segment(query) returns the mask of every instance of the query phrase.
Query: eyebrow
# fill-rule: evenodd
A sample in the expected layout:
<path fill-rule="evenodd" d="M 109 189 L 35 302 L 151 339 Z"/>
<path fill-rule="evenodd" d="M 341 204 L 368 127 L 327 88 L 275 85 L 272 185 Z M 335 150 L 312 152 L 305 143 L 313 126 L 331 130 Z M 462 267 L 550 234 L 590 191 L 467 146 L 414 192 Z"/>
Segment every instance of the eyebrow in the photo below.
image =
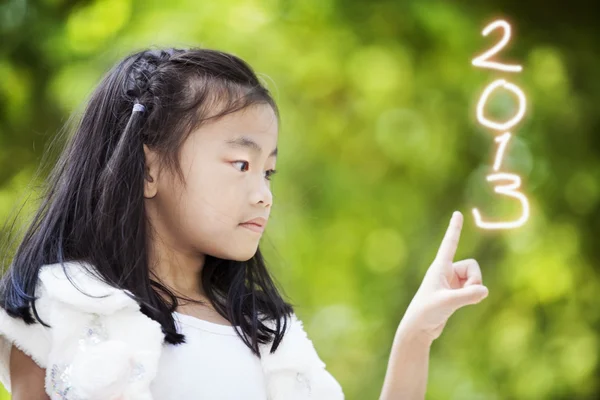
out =
<path fill-rule="evenodd" d="M 254 152 L 259 154 L 262 153 L 262 149 L 260 145 L 247 136 L 241 136 L 233 139 L 226 140 L 225 144 L 227 144 L 231 147 L 240 147 L 247 148 Z M 269 157 L 277 156 L 278 149 L 276 148 L 270 153 Z"/>

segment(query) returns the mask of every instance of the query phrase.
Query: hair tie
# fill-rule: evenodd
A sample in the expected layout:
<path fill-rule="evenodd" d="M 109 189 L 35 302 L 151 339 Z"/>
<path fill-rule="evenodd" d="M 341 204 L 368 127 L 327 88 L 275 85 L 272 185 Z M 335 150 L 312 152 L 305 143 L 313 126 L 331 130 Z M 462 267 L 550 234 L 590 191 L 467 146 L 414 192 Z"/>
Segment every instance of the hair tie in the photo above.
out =
<path fill-rule="evenodd" d="M 145 106 L 139 103 L 135 103 L 133 107 L 133 112 L 144 112 L 145 110 Z"/>

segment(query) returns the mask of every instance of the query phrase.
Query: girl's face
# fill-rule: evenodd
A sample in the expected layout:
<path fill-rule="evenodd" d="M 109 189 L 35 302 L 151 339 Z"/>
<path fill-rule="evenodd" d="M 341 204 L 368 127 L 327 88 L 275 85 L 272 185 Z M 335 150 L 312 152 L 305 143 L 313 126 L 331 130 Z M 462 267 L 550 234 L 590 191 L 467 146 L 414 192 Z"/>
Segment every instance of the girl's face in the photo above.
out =
<path fill-rule="evenodd" d="M 256 232 L 240 224 L 259 216 L 268 220 L 273 200 L 269 177 L 276 164 L 276 154 L 278 127 L 276 115 L 270 105 L 261 105 L 252 106 L 207 123 L 189 135 L 181 148 L 180 161 L 186 186 L 172 173 L 158 168 L 155 155 L 145 146 L 147 169 L 151 179 L 146 181 L 145 194 L 148 215 L 155 231 L 170 249 L 187 255 L 208 254 L 219 258 L 243 261 L 250 259 L 256 252 L 263 232 Z"/>

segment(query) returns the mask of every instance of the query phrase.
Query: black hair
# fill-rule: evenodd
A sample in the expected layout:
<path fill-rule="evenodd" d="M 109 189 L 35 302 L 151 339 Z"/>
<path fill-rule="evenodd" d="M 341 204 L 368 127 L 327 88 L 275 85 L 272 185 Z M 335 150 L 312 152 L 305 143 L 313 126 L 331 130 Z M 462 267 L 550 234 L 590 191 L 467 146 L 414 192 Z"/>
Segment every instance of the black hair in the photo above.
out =
<path fill-rule="evenodd" d="M 148 232 L 143 193 L 145 174 L 144 144 L 158 152 L 162 162 L 183 178 L 178 159 L 180 146 L 189 134 L 207 120 L 218 118 L 256 104 L 269 104 L 279 119 L 279 112 L 275 102 L 249 65 L 237 56 L 221 51 L 199 48 L 171 49 L 147 49 L 128 55 L 110 70 L 92 93 L 83 114 L 43 187 L 41 202 L 19 245 L 0 286 L 0 305 L 13 317 L 22 319 L 29 324 L 42 321 L 35 308 L 35 292 L 40 268 L 44 265 L 80 260 L 93 265 L 98 276 L 107 284 L 130 292 L 144 314 L 161 324 L 166 343 L 177 344 L 185 342 L 185 336 L 177 332 L 172 313 L 178 305 L 177 296 L 158 281 L 152 278 L 148 264 L 147 239 Z M 258 344 L 273 341 L 271 352 L 275 351 L 283 338 L 293 308 L 281 296 L 259 250 L 247 261 L 220 259 L 207 254 L 201 275 L 203 289 L 218 313 L 242 330 L 238 334 L 253 353 L 260 357 Z M 143 112 L 132 111 L 138 102 L 146 108 Z M 275 321 L 275 330 L 265 324 L 265 320 Z"/>

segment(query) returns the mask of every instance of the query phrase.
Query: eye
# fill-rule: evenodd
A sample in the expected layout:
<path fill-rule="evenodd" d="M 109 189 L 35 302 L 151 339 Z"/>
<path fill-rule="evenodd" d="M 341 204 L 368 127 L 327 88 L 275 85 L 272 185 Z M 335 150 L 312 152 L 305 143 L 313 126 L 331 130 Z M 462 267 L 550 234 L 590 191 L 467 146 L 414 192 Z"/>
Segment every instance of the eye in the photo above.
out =
<path fill-rule="evenodd" d="M 272 169 L 267 171 L 268 174 L 266 179 L 271 180 L 273 175 L 277 172 L 275 169 Z"/>
<path fill-rule="evenodd" d="M 266 170 L 267 174 L 266 179 L 271 181 L 271 177 L 278 171 L 274 170 L 276 169 Z M 243 163 L 248 165 L 249 168 L 249 162 L 244 160 L 237 160 L 233 162 L 234 164 L 237 163 Z"/>
<path fill-rule="evenodd" d="M 232 162 L 235 164 L 236 163 L 244 163 L 249 165 L 249 162 L 243 160 L 240 160 Z"/>

